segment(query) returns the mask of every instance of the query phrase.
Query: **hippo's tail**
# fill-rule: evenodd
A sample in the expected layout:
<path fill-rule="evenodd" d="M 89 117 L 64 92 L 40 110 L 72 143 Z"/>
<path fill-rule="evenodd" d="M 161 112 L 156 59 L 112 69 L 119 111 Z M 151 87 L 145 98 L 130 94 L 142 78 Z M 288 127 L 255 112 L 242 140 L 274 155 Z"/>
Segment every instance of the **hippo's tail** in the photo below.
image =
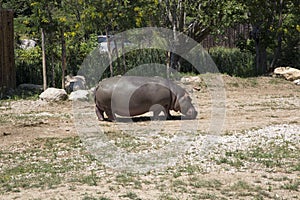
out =
<path fill-rule="evenodd" d="M 94 101 L 96 104 L 96 93 L 99 87 L 99 83 L 94 90 L 93 94 L 94 96 Z"/>

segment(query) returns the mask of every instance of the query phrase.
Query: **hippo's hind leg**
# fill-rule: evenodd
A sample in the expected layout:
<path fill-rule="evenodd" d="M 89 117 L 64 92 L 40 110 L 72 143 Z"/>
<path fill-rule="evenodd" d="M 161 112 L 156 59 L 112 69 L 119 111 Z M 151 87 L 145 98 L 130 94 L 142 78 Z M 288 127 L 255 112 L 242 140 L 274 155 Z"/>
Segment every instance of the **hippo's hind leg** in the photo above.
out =
<path fill-rule="evenodd" d="M 102 110 L 96 105 L 95 108 L 96 114 L 98 118 L 99 121 L 103 121 L 104 120 L 104 116 L 103 115 L 104 111 Z"/>
<path fill-rule="evenodd" d="M 115 122 L 116 121 L 116 117 L 115 114 L 111 111 L 113 110 L 108 109 L 106 110 L 105 111 L 105 112 L 107 116 L 109 121 Z"/>

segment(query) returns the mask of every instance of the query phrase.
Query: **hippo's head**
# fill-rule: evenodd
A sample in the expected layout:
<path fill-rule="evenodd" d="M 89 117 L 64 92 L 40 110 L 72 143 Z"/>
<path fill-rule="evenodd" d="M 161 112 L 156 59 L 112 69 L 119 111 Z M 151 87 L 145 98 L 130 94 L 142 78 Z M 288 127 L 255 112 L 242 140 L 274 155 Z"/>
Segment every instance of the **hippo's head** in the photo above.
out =
<path fill-rule="evenodd" d="M 186 94 L 178 99 L 175 106 L 175 111 L 179 111 L 183 114 L 188 118 L 191 119 L 195 119 L 198 113 L 197 112 L 195 108 L 191 102 L 192 100 L 188 94 L 186 92 Z"/>

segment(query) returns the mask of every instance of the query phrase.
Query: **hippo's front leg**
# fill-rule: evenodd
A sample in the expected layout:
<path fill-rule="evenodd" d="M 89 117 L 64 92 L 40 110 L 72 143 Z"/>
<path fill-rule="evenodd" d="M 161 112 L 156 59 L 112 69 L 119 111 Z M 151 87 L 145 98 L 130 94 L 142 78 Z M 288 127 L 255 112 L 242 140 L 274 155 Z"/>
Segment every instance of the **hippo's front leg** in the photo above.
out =
<path fill-rule="evenodd" d="M 98 118 L 99 121 L 103 121 L 104 120 L 104 116 L 103 115 L 104 111 L 102 110 L 96 105 L 95 108 L 96 114 Z"/>
<path fill-rule="evenodd" d="M 166 110 L 168 111 L 164 114 L 167 116 L 167 120 L 169 120 L 173 119 L 173 116 L 171 115 L 169 110 Z"/>

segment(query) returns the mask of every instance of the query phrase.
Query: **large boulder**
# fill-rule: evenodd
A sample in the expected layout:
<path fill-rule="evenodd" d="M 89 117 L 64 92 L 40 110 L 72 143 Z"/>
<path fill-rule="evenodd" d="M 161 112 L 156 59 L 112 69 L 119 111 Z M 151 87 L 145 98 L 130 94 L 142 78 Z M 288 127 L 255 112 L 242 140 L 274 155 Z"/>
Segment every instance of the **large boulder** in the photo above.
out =
<path fill-rule="evenodd" d="M 69 100 L 76 101 L 87 101 L 89 98 L 90 94 L 88 90 L 79 90 L 71 92 L 71 94 L 69 96 Z"/>
<path fill-rule="evenodd" d="M 62 101 L 67 99 L 68 97 L 68 96 L 65 90 L 61 89 L 53 88 L 49 88 L 47 89 L 39 95 L 39 98 L 46 101 Z"/>
<path fill-rule="evenodd" d="M 83 90 L 86 89 L 86 81 L 84 76 L 76 75 L 78 76 L 67 75 L 65 78 L 65 87 L 67 92 L 70 93 L 73 91 L 79 90 Z"/>
<path fill-rule="evenodd" d="M 294 68 L 288 67 L 279 67 L 274 70 L 275 77 L 276 76 L 282 77 L 285 78 L 286 80 L 293 81 L 299 79 L 300 79 L 300 70 Z"/>

